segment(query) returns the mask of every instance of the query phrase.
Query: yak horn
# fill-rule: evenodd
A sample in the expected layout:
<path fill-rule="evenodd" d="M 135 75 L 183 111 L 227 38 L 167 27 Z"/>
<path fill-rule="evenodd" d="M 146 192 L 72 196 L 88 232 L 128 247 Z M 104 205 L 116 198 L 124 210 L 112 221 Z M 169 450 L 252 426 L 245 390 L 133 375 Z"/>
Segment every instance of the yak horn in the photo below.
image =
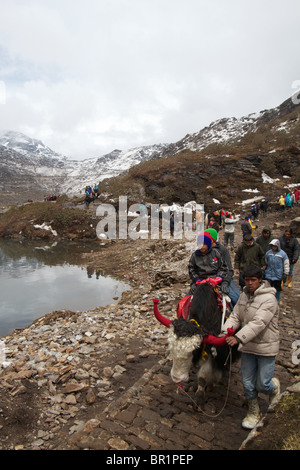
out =
<path fill-rule="evenodd" d="M 171 320 L 164 317 L 159 313 L 158 306 L 159 300 L 157 299 L 153 299 L 153 307 L 155 316 L 157 320 L 165 326 L 169 328 L 171 321 Z"/>

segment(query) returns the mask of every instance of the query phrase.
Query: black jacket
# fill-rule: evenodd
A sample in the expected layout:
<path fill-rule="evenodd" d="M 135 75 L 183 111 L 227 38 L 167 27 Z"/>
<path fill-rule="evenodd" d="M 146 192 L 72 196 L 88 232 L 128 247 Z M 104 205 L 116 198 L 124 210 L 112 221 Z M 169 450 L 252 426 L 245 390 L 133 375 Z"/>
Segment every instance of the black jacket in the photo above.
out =
<path fill-rule="evenodd" d="M 285 234 L 279 238 L 280 244 L 281 249 L 286 253 L 290 261 L 290 263 L 293 259 L 295 263 L 298 260 L 299 256 L 299 252 L 300 248 L 299 243 L 296 237 L 292 235 L 290 241 L 288 241 L 285 235 Z"/>
<path fill-rule="evenodd" d="M 222 279 L 222 286 L 228 283 L 228 287 L 231 280 L 229 270 L 227 266 L 224 261 L 220 251 L 215 248 L 211 248 L 207 254 L 203 255 L 201 254 L 200 250 L 196 250 L 192 255 L 189 262 L 188 268 L 190 277 L 192 281 L 192 284 L 195 284 L 197 280 L 204 280 L 202 279 L 221 277 Z"/>

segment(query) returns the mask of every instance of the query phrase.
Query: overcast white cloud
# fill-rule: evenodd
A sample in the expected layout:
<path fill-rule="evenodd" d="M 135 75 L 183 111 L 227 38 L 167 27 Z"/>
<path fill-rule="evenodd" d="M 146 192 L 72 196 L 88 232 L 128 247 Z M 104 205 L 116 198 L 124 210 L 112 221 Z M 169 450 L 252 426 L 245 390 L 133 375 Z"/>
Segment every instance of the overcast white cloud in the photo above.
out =
<path fill-rule="evenodd" d="M 56 151 L 76 159 L 102 155 L 118 148 L 123 150 L 141 145 L 176 142 L 187 134 L 200 130 L 212 121 L 223 117 L 240 116 L 276 106 L 294 93 L 293 83 L 300 80 L 299 52 L 300 48 L 300 0 L 127 0 L 0 0 L 0 129 L 16 130 L 40 139 Z"/>

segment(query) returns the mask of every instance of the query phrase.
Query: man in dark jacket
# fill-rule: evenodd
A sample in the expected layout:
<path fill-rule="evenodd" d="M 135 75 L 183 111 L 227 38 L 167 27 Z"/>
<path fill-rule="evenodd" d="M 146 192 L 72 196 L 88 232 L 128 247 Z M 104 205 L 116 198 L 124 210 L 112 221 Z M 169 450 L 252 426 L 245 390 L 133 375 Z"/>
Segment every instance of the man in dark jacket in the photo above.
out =
<path fill-rule="evenodd" d="M 212 246 L 212 238 L 207 234 L 202 233 L 198 236 L 197 241 L 198 248 L 192 255 L 189 261 L 188 269 L 189 271 L 189 275 L 192 281 L 190 289 L 190 294 L 193 294 L 196 286 L 196 282 L 206 279 L 219 277 L 222 278 L 221 289 L 223 293 L 228 295 L 229 293 L 230 276 L 228 268 L 224 261 L 220 251 L 213 247 Z"/>
<path fill-rule="evenodd" d="M 240 292 L 233 278 L 234 272 L 232 265 L 231 258 L 229 252 L 225 246 L 221 244 L 218 240 L 218 233 L 216 230 L 207 228 L 206 232 L 211 236 L 212 240 L 212 246 L 219 250 L 226 265 L 227 265 L 229 272 L 229 277 L 230 283 L 229 288 L 229 293 L 228 295 L 231 300 L 232 307 L 234 307 L 237 302 L 240 295 Z"/>
<path fill-rule="evenodd" d="M 260 245 L 256 244 L 252 235 L 246 234 L 244 240 L 240 245 L 237 250 L 234 261 L 234 265 L 235 273 L 239 275 L 239 284 L 242 290 L 245 285 L 243 274 L 243 270 L 245 266 L 251 265 L 255 265 L 261 268 L 265 268 L 265 259 L 264 252 Z"/>
<path fill-rule="evenodd" d="M 300 249 L 299 243 L 297 239 L 293 234 L 291 229 L 290 228 L 285 230 L 284 235 L 282 235 L 279 239 L 281 248 L 287 255 L 289 259 L 290 265 L 290 269 L 288 277 L 288 287 L 291 288 L 292 286 L 292 280 L 294 268 L 294 266 L 297 261 L 299 257 L 299 253 Z"/>
<path fill-rule="evenodd" d="M 243 234 L 243 240 L 244 240 L 246 235 L 252 235 L 252 228 L 249 222 L 249 216 L 246 216 L 244 220 L 241 225 L 241 229 Z"/>
<path fill-rule="evenodd" d="M 272 234 L 271 230 L 269 226 L 265 226 L 262 231 L 262 234 L 256 239 L 256 243 L 260 245 L 262 248 L 264 252 L 265 255 L 267 251 L 270 250 L 270 242 L 275 238 Z"/>

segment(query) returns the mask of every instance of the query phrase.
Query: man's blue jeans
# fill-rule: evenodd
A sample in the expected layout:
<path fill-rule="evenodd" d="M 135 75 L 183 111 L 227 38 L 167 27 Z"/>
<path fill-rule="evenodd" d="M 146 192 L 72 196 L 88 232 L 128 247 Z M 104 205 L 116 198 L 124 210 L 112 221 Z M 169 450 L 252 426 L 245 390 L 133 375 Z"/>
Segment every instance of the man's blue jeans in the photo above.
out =
<path fill-rule="evenodd" d="M 243 387 L 247 399 L 251 400 L 257 397 L 258 392 L 269 394 L 273 391 L 273 384 L 271 380 L 274 376 L 275 360 L 275 356 L 261 356 L 253 354 L 242 353 L 241 362 L 241 370 Z"/>

